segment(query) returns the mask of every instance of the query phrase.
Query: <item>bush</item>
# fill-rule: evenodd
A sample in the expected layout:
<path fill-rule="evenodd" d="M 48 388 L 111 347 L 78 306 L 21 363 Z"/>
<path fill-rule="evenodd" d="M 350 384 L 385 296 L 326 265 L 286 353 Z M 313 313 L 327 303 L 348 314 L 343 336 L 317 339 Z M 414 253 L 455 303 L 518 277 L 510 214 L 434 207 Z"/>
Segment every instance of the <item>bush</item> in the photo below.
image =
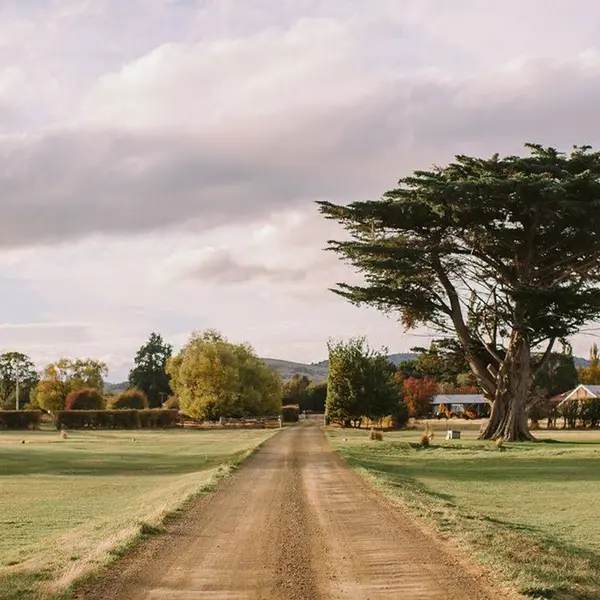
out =
<path fill-rule="evenodd" d="M 73 391 L 68 394 L 65 401 L 65 410 L 100 410 L 104 409 L 105 403 L 104 399 L 99 390 L 92 388 L 84 388 L 82 389 Z"/>
<path fill-rule="evenodd" d="M 21 430 L 34 429 L 38 429 L 42 416 L 42 412 L 38 410 L 0 410 L 0 429 L 17 429 Z"/>
<path fill-rule="evenodd" d="M 581 411 L 581 420 L 584 426 L 589 427 L 596 428 L 600 423 L 600 399 L 593 399 L 582 402 Z"/>
<path fill-rule="evenodd" d="M 56 412 L 55 424 L 57 429 L 79 429 L 83 428 L 108 429 L 168 428 L 177 426 L 179 422 L 179 411 L 158 409 L 136 410 L 118 409 L 120 410 L 78 410 L 60 411 Z"/>
<path fill-rule="evenodd" d="M 298 422 L 299 420 L 299 405 L 287 405 L 282 407 L 281 413 L 283 422 L 287 423 Z"/>
<path fill-rule="evenodd" d="M 401 400 L 395 407 L 391 415 L 392 427 L 395 429 L 401 429 L 408 423 L 409 419 L 409 414 L 407 406 Z"/>
<path fill-rule="evenodd" d="M 165 403 L 164 406 L 165 409 L 170 409 L 179 410 L 180 406 L 179 397 L 175 395 L 171 395 Z"/>
<path fill-rule="evenodd" d="M 123 392 L 110 403 L 110 408 L 113 410 L 134 409 L 141 410 L 148 409 L 148 399 L 145 393 L 140 390 L 135 389 L 129 390 Z"/>

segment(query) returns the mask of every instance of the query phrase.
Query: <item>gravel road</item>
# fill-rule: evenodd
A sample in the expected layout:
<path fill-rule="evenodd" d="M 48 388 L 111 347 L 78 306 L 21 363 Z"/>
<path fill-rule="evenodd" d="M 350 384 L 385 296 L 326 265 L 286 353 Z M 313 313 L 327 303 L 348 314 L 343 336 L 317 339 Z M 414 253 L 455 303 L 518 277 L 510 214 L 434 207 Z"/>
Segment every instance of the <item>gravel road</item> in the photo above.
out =
<path fill-rule="evenodd" d="M 170 524 L 166 533 L 154 537 L 111 567 L 96 583 L 80 589 L 75 597 L 79 600 L 342 600 L 492 600 L 509 597 L 492 586 L 481 573 L 454 548 L 434 535 L 397 506 L 391 504 L 348 467 L 329 447 L 322 429 L 317 422 L 308 421 L 272 437 L 242 468 L 214 494 L 199 499 L 185 515 Z"/>

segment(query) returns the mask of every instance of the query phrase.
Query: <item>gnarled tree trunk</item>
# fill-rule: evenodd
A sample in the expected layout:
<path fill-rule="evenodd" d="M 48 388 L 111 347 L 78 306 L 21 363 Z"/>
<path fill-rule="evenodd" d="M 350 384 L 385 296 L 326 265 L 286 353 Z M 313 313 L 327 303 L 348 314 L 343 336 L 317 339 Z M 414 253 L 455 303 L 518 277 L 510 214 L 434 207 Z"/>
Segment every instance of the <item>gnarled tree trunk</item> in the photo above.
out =
<path fill-rule="evenodd" d="M 480 435 L 480 439 L 492 439 L 503 438 L 508 441 L 525 441 L 534 439 L 529 429 L 526 410 L 533 381 L 533 376 L 530 349 L 526 339 L 518 332 L 514 332 L 511 337 L 505 358 L 501 365 L 496 378 L 496 391 L 494 396 L 490 418 L 484 430 Z"/>

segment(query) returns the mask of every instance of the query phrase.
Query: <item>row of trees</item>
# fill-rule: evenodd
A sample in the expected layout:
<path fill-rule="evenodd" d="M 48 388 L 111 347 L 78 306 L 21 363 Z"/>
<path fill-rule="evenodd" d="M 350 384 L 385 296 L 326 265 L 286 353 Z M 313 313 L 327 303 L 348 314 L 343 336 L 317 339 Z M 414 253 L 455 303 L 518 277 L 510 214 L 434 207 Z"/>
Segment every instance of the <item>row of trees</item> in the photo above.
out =
<path fill-rule="evenodd" d="M 203 420 L 216 420 L 220 417 L 240 417 L 280 413 L 284 394 L 287 401 L 301 404 L 304 410 L 315 409 L 323 405 L 326 386 L 296 379 L 289 383 L 284 392 L 282 379 L 262 361 L 248 344 L 232 344 L 217 331 L 209 330 L 202 333 L 194 333 L 178 354 L 173 355 L 172 346 L 166 343 L 159 334 L 152 333 L 148 341 L 136 353 L 128 381 L 130 390 L 117 396 L 105 396 L 104 391 L 104 378 L 107 373 L 106 363 L 91 359 L 62 359 L 46 366 L 39 377 L 32 362 L 25 354 L 8 353 L 0 357 L 0 391 L 4 408 L 14 408 L 18 378 L 20 386 L 19 395 L 32 407 L 38 407 L 51 412 L 65 410 L 86 410 L 148 408 L 158 408 L 164 404 L 180 407 L 183 412 L 191 417 Z"/>

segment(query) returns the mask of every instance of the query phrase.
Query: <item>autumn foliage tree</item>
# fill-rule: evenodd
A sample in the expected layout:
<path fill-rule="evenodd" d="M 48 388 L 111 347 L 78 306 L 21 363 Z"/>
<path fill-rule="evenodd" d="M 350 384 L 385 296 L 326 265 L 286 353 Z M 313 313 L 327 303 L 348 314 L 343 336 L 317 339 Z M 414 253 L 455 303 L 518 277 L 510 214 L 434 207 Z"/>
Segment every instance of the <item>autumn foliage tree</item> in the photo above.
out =
<path fill-rule="evenodd" d="M 580 382 L 586 384 L 600 384 L 600 357 L 598 347 L 594 342 L 590 350 L 589 365 L 586 367 L 581 367 L 578 371 Z"/>
<path fill-rule="evenodd" d="M 50 364 L 44 369 L 43 374 L 32 398 L 33 404 L 49 411 L 55 411 L 64 409 L 67 396 L 70 392 L 90 388 L 102 391 L 104 386 L 103 378 L 108 371 L 105 363 L 92 359 L 63 359 Z"/>
<path fill-rule="evenodd" d="M 105 408 L 105 402 L 103 396 L 99 390 L 92 388 L 84 388 L 69 392 L 66 397 L 65 404 L 65 410 L 101 410 Z"/>
<path fill-rule="evenodd" d="M 397 188 L 385 193 L 381 200 L 336 205 L 329 202 L 319 202 L 321 213 L 345 226 L 350 238 L 331 242 L 329 247 L 363 274 L 362 285 L 339 284 L 335 291 L 353 303 L 370 305 L 399 315 L 407 328 L 425 325 L 458 338 L 469 367 L 493 408 L 482 439 L 532 440 L 526 415 L 534 379 L 556 343 L 600 316 L 600 153 L 583 146 L 566 155 L 553 149 L 529 144 L 530 155 L 483 158 L 460 156 L 446 167 L 417 172 L 400 180 Z"/>
<path fill-rule="evenodd" d="M 432 411 L 432 401 L 437 392 L 438 383 L 435 379 L 427 378 L 418 378 L 410 377 L 402 380 L 403 399 L 410 417 L 421 418 L 430 415 Z"/>

